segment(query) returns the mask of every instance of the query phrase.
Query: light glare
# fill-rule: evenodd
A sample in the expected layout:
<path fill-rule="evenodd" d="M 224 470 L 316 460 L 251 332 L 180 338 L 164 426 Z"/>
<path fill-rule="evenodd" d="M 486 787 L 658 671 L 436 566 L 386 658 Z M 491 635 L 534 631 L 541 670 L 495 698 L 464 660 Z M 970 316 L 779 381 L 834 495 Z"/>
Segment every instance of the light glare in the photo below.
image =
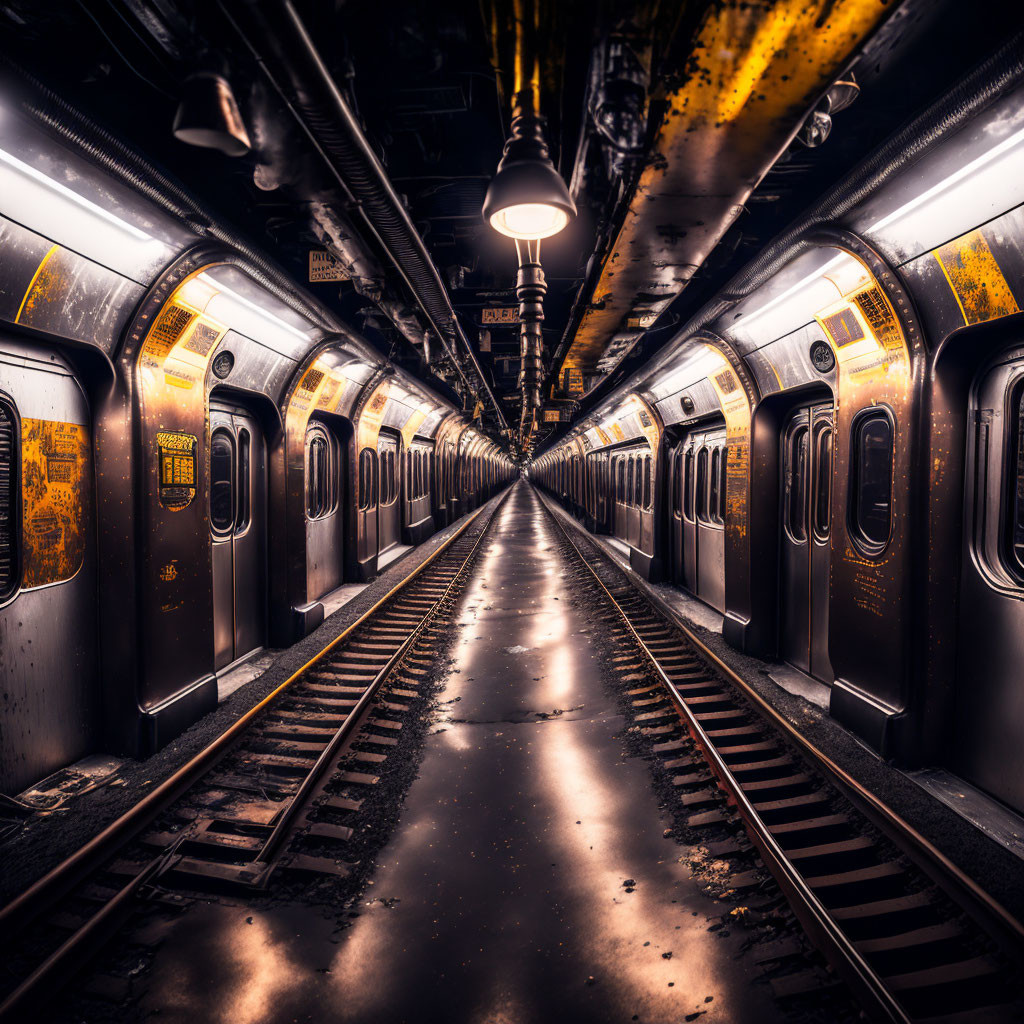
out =
<path fill-rule="evenodd" d="M 507 207 L 498 211 L 491 216 L 490 223 L 495 229 L 506 236 L 522 240 L 537 240 L 549 237 L 561 231 L 568 224 L 568 215 L 560 208 L 546 204 L 534 203 L 525 203 Z"/>

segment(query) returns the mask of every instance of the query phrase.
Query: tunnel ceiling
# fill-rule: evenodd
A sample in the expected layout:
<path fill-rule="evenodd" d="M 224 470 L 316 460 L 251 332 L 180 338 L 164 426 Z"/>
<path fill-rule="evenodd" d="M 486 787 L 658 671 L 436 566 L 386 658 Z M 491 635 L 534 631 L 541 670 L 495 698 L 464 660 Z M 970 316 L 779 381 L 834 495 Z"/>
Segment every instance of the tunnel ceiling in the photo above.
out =
<path fill-rule="evenodd" d="M 335 123 L 302 110 L 315 69 L 283 41 L 284 4 L 171 0 L 2 0 L 0 42 L 6 90 L 24 88 L 27 74 L 183 182 L 217 221 L 226 222 L 262 249 L 385 355 L 462 405 L 494 437 L 518 415 L 519 342 L 517 326 L 484 324 L 485 310 L 515 306 L 515 258 L 513 243 L 485 226 L 479 211 L 508 133 L 516 14 L 526 0 L 357 3 L 296 2 L 295 11 L 424 247 L 432 282 L 411 252 L 382 235 L 353 167 L 330 155 L 340 146 Z M 903 3 L 871 20 L 869 0 L 847 6 L 863 22 L 849 31 L 850 55 L 839 60 L 842 41 L 834 42 L 823 88 L 803 107 L 784 102 L 791 67 L 823 53 L 821 27 L 805 36 L 817 49 L 798 52 L 759 36 L 770 8 L 798 21 L 819 5 L 738 3 L 746 23 L 726 5 L 548 1 L 537 4 L 540 98 L 553 160 L 572 188 L 580 215 L 564 232 L 544 243 L 546 404 L 536 440 L 542 447 L 559 436 L 664 344 L 685 321 L 821 193 L 1006 35 L 999 17 L 959 19 L 945 0 Z M 187 76 L 211 68 L 228 76 L 254 146 L 249 154 L 235 158 L 177 141 L 171 130 Z M 744 126 L 744 158 L 731 144 L 687 149 L 694 102 L 719 115 L 729 99 L 709 57 L 729 44 L 766 63 L 753 96 L 777 124 Z M 835 79 L 856 82 L 860 93 L 842 110 L 834 93 L 831 133 L 817 146 L 805 119 Z M 309 252 L 326 247 L 343 254 L 347 280 L 309 283 Z M 702 180 L 722 183 L 682 207 L 672 190 L 684 188 L 696 163 Z M 687 248 L 686 236 L 697 228 L 702 242 Z"/>

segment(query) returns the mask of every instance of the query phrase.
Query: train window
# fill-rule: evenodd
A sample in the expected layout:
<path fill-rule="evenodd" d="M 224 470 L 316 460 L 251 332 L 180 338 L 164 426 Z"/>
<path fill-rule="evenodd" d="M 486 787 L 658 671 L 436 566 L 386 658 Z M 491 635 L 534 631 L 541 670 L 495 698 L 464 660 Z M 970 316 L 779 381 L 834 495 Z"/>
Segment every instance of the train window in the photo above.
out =
<path fill-rule="evenodd" d="M 719 510 L 720 500 L 720 481 L 721 449 L 717 445 L 711 452 L 711 467 L 709 479 L 709 494 L 708 517 L 712 522 L 720 522 Z"/>
<path fill-rule="evenodd" d="M 377 466 L 377 452 L 371 448 L 364 448 L 360 454 L 359 463 L 359 509 L 365 511 L 375 504 L 377 499 L 377 482 L 376 478 Z"/>
<path fill-rule="evenodd" d="M 9 597 L 18 586 L 20 557 L 18 499 L 20 492 L 20 452 L 18 424 L 13 404 L 0 400 L 0 600 Z"/>
<path fill-rule="evenodd" d="M 786 522 L 789 533 L 796 542 L 806 541 L 807 533 L 808 433 L 807 427 L 799 427 L 790 434 L 786 460 L 786 480 L 785 484 Z"/>
<path fill-rule="evenodd" d="M 626 492 L 624 498 L 626 505 L 632 505 L 633 501 L 634 487 L 634 461 L 633 457 L 629 457 L 627 461 L 627 477 Z"/>
<path fill-rule="evenodd" d="M 1024 382 L 1018 381 L 1011 399 L 1010 416 L 1010 428 L 1006 480 L 1006 516 L 1004 561 L 1013 576 L 1020 582 L 1024 582 Z"/>
<path fill-rule="evenodd" d="M 815 490 L 813 506 L 813 530 L 816 538 L 823 541 L 828 538 L 830 529 L 830 511 L 833 433 L 829 426 L 818 429 L 815 440 Z"/>
<path fill-rule="evenodd" d="M 621 503 L 623 499 L 624 489 L 624 462 L 620 457 L 615 460 L 615 498 L 616 502 Z"/>
<path fill-rule="evenodd" d="M 215 429 L 211 438 L 210 475 L 210 518 L 213 531 L 219 534 L 227 533 L 232 530 L 235 519 L 235 455 L 234 442 L 230 431 L 223 429 Z"/>
<path fill-rule="evenodd" d="M 235 526 L 236 532 L 240 532 L 247 527 L 251 516 L 251 477 L 250 473 L 251 439 L 249 431 L 243 428 L 238 431 L 237 439 L 238 445 L 238 475 L 237 479 L 238 495 Z"/>
<path fill-rule="evenodd" d="M 307 489 L 306 502 L 306 510 L 308 518 L 313 519 L 321 518 L 333 511 L 335 503 L 332 466 L 332 449 L 328 435 L 322 427 L 314 426 L 307 433 L 306 480 Z"/>
<path fill-rule="evenodd" d="M 645 457 L 644 462 L 643 501 L 643 509 L 650 509 L 652 505 L 651 467 L 652 461 L 650 457 Z"/>
<path fill-rule="evenodd" d="M 703 522 L 709 522 L 708 477 L 708 471 L 709 451 L 707 447 L 702 447 L 697 455 L 696 490 L 697 518 Z"/>
<path fill-rule="evenodd" d="M 891 530 L 892 509 L 893 425 L 888 413 L 882 410 L 875 410 L 860 415 L 854 422 L 852 430 L 853 476 L 851 491 L 852 504 L 850 520 L 851 532 L 855 541 L 865 554 L 878 556 L 887 544 Z"/>
<path fill-rule="evenodd" d="M 381 505 L 390 505 L 394 500 L 395 493 L 394 464 L 394 449 L 388 449 L 381 453 Z"/>
<path fill-rule="evenodd" d="M 682 512 L 682 494 L 683 486 L 682 475 L 683 459 L 682 452 L 677 450 L 673 456 L 671 480 L 672 504 L 672 512 L 675 517 L 681 516 Z"/>
<path fill-rule="evenodd" d="M 683 501 L 684 515 L 687 520 L 692 521 L 694 517 L 694 463 L 693 448 L 688 448 L 685 454 L 684 461 L 683 488 Z"/>

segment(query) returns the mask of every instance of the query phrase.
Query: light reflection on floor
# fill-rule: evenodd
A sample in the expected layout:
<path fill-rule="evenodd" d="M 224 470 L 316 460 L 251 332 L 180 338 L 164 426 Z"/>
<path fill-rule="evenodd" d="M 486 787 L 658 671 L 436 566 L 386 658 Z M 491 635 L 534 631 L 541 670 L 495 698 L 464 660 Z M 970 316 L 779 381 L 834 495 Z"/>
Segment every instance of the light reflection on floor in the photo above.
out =
<path fill-rule="evenodd" d="M 702 1021 L 771 1023 L 782 1018 L 741 947 L 745 936 L 708 928 L 727 909 L 707 896 L 679 861 L 684 849 L 662 836 L 664 825 L 644 762 L 626 756 L 622 719 L 602 682 L 600 656 L 591 639 L 593 624 L 566 588 L 567 569 L 532 491 L 520 486 L 506 504 L 480 555 L 477 571 L 460 600 L 440 713 L 394 833 L 381 853 L 352 925 L 338 932 L 331 913 L 282 903 L 253 914 L 237 907 L 209 906 L 185 915 L 172 929 L 154 969 L 144 1006 L 172 1024 L 283 1024 L 310 1020 L 353 1024 L 535 1024 L 548 1021 L 676 1023 L 696 1013 Z"/>

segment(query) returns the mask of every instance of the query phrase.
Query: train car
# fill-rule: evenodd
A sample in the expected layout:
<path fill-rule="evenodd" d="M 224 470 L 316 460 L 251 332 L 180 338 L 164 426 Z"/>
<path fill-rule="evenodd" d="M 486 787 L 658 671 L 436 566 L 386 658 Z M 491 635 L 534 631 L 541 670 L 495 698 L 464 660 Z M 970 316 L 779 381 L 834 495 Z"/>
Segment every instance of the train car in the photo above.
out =
<path fill-rule="evenodd" d="M 12 116 L 7 119 L 0 165 L 0 243 L 3 247 L 0 352 L 0 631 L 6 712 L 0 736 L 0 791 L 10 794 L 96 748 L 141 755 L 157 749 L 217 704 L 219 679 L 265 648 L 293 643 L 324 620 L 323 599 L 347 581 L 370 578 L 441 524 L 432 501 L 436 436 L 441 426 L 462 440 L 453 470 L 468 482 L 452 504 L 457 516 L 494 491 L 479 474 L 484 458 L 495 482 L 508 480 L 512 464 L 505 452 L 480 436 L 448 402 L 384 362 L 363 340 L 250 256 L 202 241 L 180 222 L 80 155 Z M 473 454 L 475 475 L 461 463 Z"/>
<path fill-rule="evenodd" d="M 883 755 L 908 763 L 941 763 L 1012 807 L 1024 811 L 1023 771 L 1007 771 L 1024 750 L 1024 728 L 1015 669 L 1022 603 L 1019 429 L 1024 394 L 1018 299 L 1024 292 L 1024 221 L 1020 215 L 1022 138 L 1013 126 L 1024 96 L 1012 89 L 985 109 L 970 113 L 942 100 L 861 168 L 856 168 L 726 289 L 729 298 L 707 305 L 656 358 L 534 462 L 538 481 L 592 530 L 626 546 L 633 566 L 650 578 L 668 579 L 722 615 L 722 633 L 736 648 L 789 665 L 839 720 Z M 613 433 L 624 402 L 642 403 L 663 436 L 637 444 L 637 429 Z M 583 445 L 586 499 L 583 509 L 566 483 L 566 470 Z M 914 160 L 897 160 L 898 147 L 915 139 Z M 647 458 L 655 474 L 648 506 Z"/>

